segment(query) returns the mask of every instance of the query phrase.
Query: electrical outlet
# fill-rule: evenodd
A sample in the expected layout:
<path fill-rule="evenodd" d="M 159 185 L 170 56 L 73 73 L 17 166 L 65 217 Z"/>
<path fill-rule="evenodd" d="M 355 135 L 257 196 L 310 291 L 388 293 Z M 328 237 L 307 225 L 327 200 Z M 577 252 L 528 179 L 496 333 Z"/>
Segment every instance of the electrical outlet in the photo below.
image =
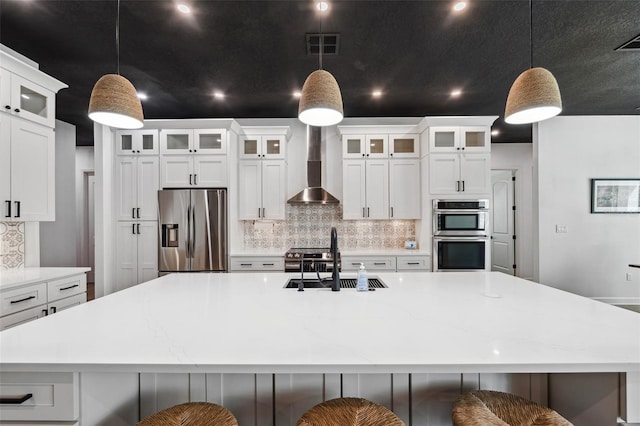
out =
<path fill-rule="evenodd" d="M 628 272 L 627 274 L 626 272 L 626 281 L 632 281 L 632 273 Z"/>
<path fill-rule="evenodd" d="M 565 225 L 556 225 L 556 233 L 567 233 L 567 226 Z"/>

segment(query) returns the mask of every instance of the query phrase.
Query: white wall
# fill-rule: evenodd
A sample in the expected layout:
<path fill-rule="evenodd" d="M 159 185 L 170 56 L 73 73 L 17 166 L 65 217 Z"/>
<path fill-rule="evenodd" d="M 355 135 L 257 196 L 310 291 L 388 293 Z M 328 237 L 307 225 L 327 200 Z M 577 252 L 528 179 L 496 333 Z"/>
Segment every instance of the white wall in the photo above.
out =
<path fill-rule="evenodd" d="M 629 268 L 627 264 L 640 262 L 640 214 L 590 214 L 591 178 L 640 178 L 640 116 L 559 116 L 534 125 L 534 184 L 537 188 L 537 217 L 538 227 L 537 270 L 539 282 L 575 293 L 613 303 L 640 303 L 640 275 L 637 269 Z M 566 226 L 567 233 L 556 233 L 556 225 Z M 626 281 L 626 273 L 632 273 L 632 281 Z"/>
<path fill-rule="evenodd" d="M 76 216 L 76 192 L 69 189 L 75 187 L 75 163 L 76 129 L 73 125 L 56 119 L 55 141 L 55 222 L 40 222 L 40 266 L 47 267 L 63 267 L 76 266 L 76 235 L 78 230 Z"/>
<path fill-rule="evenodd" d="M 516 275 L 526 279 L 533 279 L 534 274 L 533 267 L 533 240 L 534 234 L 532 213 L 533 175 L 533 145 L 528 143 L 504 143 L 500 144 L 492 144 L 491 151 L 491 170 L 514 170 L 516 178 L 515 189 L 516 219 Z"/>

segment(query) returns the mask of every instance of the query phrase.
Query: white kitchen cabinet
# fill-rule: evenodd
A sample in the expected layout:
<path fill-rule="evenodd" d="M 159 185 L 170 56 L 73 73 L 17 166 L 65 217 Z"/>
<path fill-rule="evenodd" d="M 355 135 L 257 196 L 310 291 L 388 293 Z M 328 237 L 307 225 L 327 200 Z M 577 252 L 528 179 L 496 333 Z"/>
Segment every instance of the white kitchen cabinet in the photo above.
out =
<path fill-rule="evenodd" d="M 157 220 L 157 192 L 160 187 L 159 182 L 159 160 L 157 156 L 118 156 L 115 161 L 116 173 L 115 171 L 117 198 L 116 206 L 117 210 L 117 220 Z"/>
<path fill-rule="evenodd" d="M 83 273 L 63 278 L 37 281 L 24 285 L 17 285 L 7 288 L 0 293 L 0 330 L 2 330 L 34 320 L 86 302 L 86 275 Z"/>
<path fill-rule="evenodd" d="M 0 396 L 13 398 L 21 396 L 33 395 L 20 404 L 2 404 L 1 424 L 10 424 L 7 422 L 16 422 L 20 424 L 36 425 L 55 424 L 74 425 L 78 421 L 80 409 L 79 394 L 79 373 L 54 373 L 0 372 Z"/>
<path fill-rule="evenodd" d="M 170 188 L 174 187 L 183 188 L 226 188 L 228 184 L 228 163 L 226 155 L 206 155 L 193 154 L 189 155 L 165 155 L 161 156 L 160 166 L 161 188 Z"/>
<path fill-rule="evenodd" d="M 343 219 L 389 219 L 389 160 L 362 160 L 343 160 Z"/>
<path fill-rule="evenodd" d="M 396 272 L 396 256 L 380 256 L 358 255 L 341 256 L 341 271 L 357 271 L 362 263 L 364 264 L 365 268 L 368 272 L 375 271 L 381 271 Z"/>
<path fill-rule="evenodd" d="M 0 114 L 0 198 L 3 204 L 3 210 L 2 219 L 8 221 L 55 221 L 55 137 L 53 128 L 48 127 L 4 114 Z"/>
<path fill-rule="evenodd" d="M 394 219 L 421 219 L 420 175 L 420 160 L 408 158 L 397 158 L 389 161 L 389 218 Z"/>
<path fill-rule="evenodd" d="M 142 130 L 122 130 L 116 132 L 116 155 L 157 155 L 159 152 L 158 142 L 159 134 L 157 129 L 144 129 Z"/>
<path fill-rule="evenodd" d="M 431 194 L 477 194 L 490 192 L 490 154 L 433 154 L 429 156 L 429 185 Z"/>
<path fill-rule="evenodd" d="M 343 143 L 343 158 L 349 159 L 364 158 L 388 158 L 389 154 L 389 139 L 387 134 L 363 134 L 361 135 L 343 135 L 342 139 Z"/>
<path fill-rule="evenodd" d="M 389 157 L 394 159 L 401 158 L 420 158 L 420 152 L 419 135 L 415 133 L 405 133 L 403 134 L 391 134 L 388 136 L 389 142 Z"/>
<path fill-rule="evenodd" d="M 137 222 L 129 221 L 117 222 L 117 236 L 116 253 L 117 274 L 116 291 L 118 291 L 149 280 L 158 277 L 158 221 Z"/>
<path fill-rule="evenodd" d="M 431 153 L 444 152 L 490 152 L 490 126 L 443 126 L 441 127 L 429 127 L 429 149 Z"/>
<path fill-rule="evenodd" d="M 239 155 L 240 159 L 286 159 L 286 154 L 285 150 L 286 146 L 286 139 L 285 135 L 252 135 L 248 136 L 240 136 L 240 150 Z"/>
<path fill-rule="evenodd" d="M 230 256 L 230 271 L 233 272 L 247 271 L 252 272 L 252 271 L 259 272 L 284 272 L 284 257 L 282 256 Z"/>
<path fill-rule="evenodd" d="M 164 129 L 160 131 L 160 152 L 164 155 L 206 154 L 227 154 L 227 129 Z"/>
<path fill-rule="evenodd" d="M 243 220 L 254 220 L 261 219 L 284 220 L 286 213 L 286 162 L 282 160 L 241 160 L 238 167 L 239 179 L 239 202 L 238 219 Z"/>
<path fill-rule="evenodd" d="M 8 69 L 0 68 L 0 103 L 2 106 L 2 111 L 8 114 L 28 120 L 51 128 L 55 127 L 55 92 L 7 70 Z M 4 65 L 6 58 L 3 54 L 1 63 Z M 60 83 L 63 87 L 56 87 L 55 91 L 67 86 Z"/>
<path fill-rule="evenodd" d="M 396 257 L 396 268 L 397 272 L 414 271 L 431 271 L 431 265 L 430 256 L 414 255 L 402 255 Z"/>

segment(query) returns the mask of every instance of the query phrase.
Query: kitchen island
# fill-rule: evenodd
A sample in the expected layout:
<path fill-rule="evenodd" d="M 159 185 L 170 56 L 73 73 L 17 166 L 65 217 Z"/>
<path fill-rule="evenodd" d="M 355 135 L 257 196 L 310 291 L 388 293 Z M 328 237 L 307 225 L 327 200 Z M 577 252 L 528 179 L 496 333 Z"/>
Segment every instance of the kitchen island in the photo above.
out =
<path fill-rule="evenodd" d="M 349 288 L 336 293 L 326 289 L 283 289 L 289 274 L 175 274 L 156 279 L 43 319 L 0 333 L 1 372 L 78 374 L 81 385 L 80 405 L 93 404 L 93 414 L 100 412 L 91 388 L 118 386 L 140 399 L 140 416 L 163 406 L 162 387 L 171 387 L 174 395 L 179 381 L 186 377 L 186 398 L 223 402 L 242 420 L 262 424 L 290 424 L 313 400 L 356 393 L 373 398 L 379 396 L 408 422 L 417 425 L 429 404 L 442 413 L 454 393 L 498 383 L 509 388 L 513 377 L 526 383 L 534 399 L 546 398 L 546 373 L 624 373 L 635 378 L 640 372 L 640 314 L 496 272 L 452 273 L 406 273 L 375 274 L 390 287 L 361 294 Z M 419 392 L 421 384 L 427 389 L 435 383 L 457 383 L 458 388 L 436 395 L 431 391 Z M 109 402 L 101 395 L 100 405 L 107 414 Z M 111 402 L 122 410 L 123 400 Z M 101 420 L 94 416 L 82 424 Z M 372 392 L 375 383 L 382 390 Z M 637 406 L 625 407 L 635 413 Z"/>

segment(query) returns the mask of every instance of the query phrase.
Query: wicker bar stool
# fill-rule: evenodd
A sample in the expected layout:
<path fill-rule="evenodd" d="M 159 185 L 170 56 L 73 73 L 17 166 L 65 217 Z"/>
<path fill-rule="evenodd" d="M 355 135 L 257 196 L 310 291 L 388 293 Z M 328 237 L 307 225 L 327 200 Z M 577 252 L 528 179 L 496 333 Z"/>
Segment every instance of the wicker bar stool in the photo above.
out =
<path fill-rule="evenodd" d="M 397 417 L 393 412 L 384 407 L 366 399 L 349 397 L 339 398 L 326 401 L 315 406 L 310 409 L 297 421 L 296 426 L 405 426 L 404 422 Z"/>
<path fill-rule="evenodd" d="M 480 390 L 463 394 L 454 402 L 452 415 L 454 426 L 572 426 L 572 424 L 561 416 L 555 411 L 529 400 L 512 394 L 494 391 Z"/>
<path fill-rule="evenodd" d="M 176 405 L 149 416 L 137 423 L 137 426 L 238 426 L 238 422 L 232 413 L 228 409 L 216 404 L 204 402 L 193 402 Z"/>

